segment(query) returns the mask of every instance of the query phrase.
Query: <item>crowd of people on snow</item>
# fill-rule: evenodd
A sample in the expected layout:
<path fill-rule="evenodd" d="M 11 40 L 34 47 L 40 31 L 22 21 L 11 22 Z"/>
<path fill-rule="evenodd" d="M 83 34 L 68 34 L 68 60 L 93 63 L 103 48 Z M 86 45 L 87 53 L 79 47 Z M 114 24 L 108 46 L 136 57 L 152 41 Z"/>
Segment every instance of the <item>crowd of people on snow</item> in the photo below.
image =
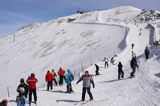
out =
<path fill-rule="evenodd" d="M 17 88 L 17 91 L 19 94 L 16 99 L 17 103 L 17 106 L 21 106 L 21 104 L 25 104 L 27 100 L 27 96 L 28 97 L 28 101 L 30 105 L 32 102 L 32 94 L 34 98 L 34 103 L 38 102 L 37 101 L 37 89 L 36 85 L 38 81 L 38 80 L 33 72 L 31 74 L 25 82 L 24 78 L 22 78 L 20 79 L 20 83 Z M 74 76 L 69 68 L 67 71 L 66 71 L 60 67 L 57 73 L 56 75 L 56 73 L 54 69 L 53 69 L 50 71 L 48 70 L 45 76 L 45 80 L 47 83 L 47 91 L 52 90 L 53 88 L 53 82 L 54 82 L 56 87 L 57 85 L 61 86 L 64 84 L 64 80 L 66 84 L 66 92 L 64 93 L 69 93 L 73 92 L 72 85 L 72 81 L 74 80 Z M 92 84 L 94 89 L 95 85 L 91 74 L 89 74 L 89 71 L 85 71 L 84 73 L 77 82 L 76 84 L 77 84 L 82 81 L 83 81 L 82 96 L 82 100 L 80 101 L 84 101 L 85 99 L 85 95 L 87 90 L 87 92 L 90 98 L 90 100 L 93 100 L 93 96 L 91 92 L 91 84 Z M 133 50 L 134 48 L 134 44 L 131 45 L 132 51 L 132 58 L 130 62 L 130 66 L 132 70 L 132 71 L 130 74 L 130 78 L 134 77 L 135 75 L 136 70 L 138 67 L 136 54 Z M 124 78 L 123 66 L 121 62 L 119 62 L 118 65 L 118 79 Z M 145 56 L 146 60 L 149 59 L 150 52 L 148 47 L 146 47 L 144 51 Z M 105 56 L 103 60 L 102 60 L 104 63 L 104 68 L 110 67 L 109 66 L 109 58 L 108 60 Z M 100 69 L 98 65 L 96 63 L 95 65 L 95 69 L 96 67 L 95 74 L 96 75 L 100 75 L 99 70 Z M 8 101 L 6 99 L 1 102 L 0 101 L 0 106 L 7 106 Z M 115 65 L 114 61 L 115 61 L 113 56 L 110 60 L 110 63 L 114 65 Z M 57 82 L 56 77 L 58 77 L 59 81 Z M 29 98 L 28 96 L 29 94 Z"/>
<path fill-rule="evenodd" d="M 133 50 L 134 49 L 134 45 L 132 42 L 131 46 L 132 50 L 132 58 L 130 62 L 130 66 L 132 70 L 132 72 L 130 74 L 130 78 L 133 78 L 135 75 L 136 70 L 138 67 L 137 59 L 136 54 Z M 119 62 L 118 67 L 118 79 L 124 78 L 124 73 L 122 68 L 123 66 L 121 62 Z M 145 50 L 144 51 L 145 56 L 146 60 L 149 59 L 150 52 L 148 47 L 146 46 Z"/>

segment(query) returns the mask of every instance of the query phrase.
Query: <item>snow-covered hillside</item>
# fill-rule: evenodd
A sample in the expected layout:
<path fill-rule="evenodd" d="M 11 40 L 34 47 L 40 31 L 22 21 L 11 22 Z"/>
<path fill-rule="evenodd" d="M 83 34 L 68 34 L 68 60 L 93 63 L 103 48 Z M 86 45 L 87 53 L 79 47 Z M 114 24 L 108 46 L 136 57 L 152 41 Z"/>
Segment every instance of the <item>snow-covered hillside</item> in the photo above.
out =
<path fill-rule="evenodd" d="M 159 32 L 154 33 L 145 27 L 149 24 L 146 22 L 139 22 L 137 17 L 142 11 L 136 8 L 128 6 L 123 7 L 120 7 L 103 11 L 96 11 L 64 17 L 44 23 L 39 23 L 26 26 L 20 29 L 16 32 L 6 37 L 0 39 L 0 80 L 1 78 L 0 87 L 0 98 L 4 98 L 7 97 L 7 86 L 10 92 L 9 102 L 9 106 L 17 106 L 13 101 L 17 95 L 16 88 L 19 83 L 19 79 L 23 77 L 26 78 L 33 72 L 35 73 L 39 81 L 38 84 L 38 105 L 41 106 L 66 105 L 70 106 L 75 105 L 82 105 L 79 101 L 81 100 L 81 84 L 77 85 L 73 82 L 73 88 L 75 92 L 72 94 L 65 94 L 65 86 L 60 87 L 56 87 L 50 92 L 45 91 L 46 89 L 46 83 L 44 79 L 44 76 L 47 71 L 53 68 L 57 71 L 60 66 L 65 69 L 71 69 L 77 78 L 83 68 L 89 70 L 93 74 L 95 70 L 95 67 L 90 65 L 96 63 L 100 65 L 100 76 L 94 76 L 96 88 L 92 90 L 94 97 L 94 101 L 84 104 L 83 105 L 92 106 L 98 106 L 96 105 L 105 106 L 156 106 L 160 105 L 160 78 L 159 47 L 155 47 L 151 45 L 152 53 L 151 60 L 145 61 L 143 56 L 145 45 L 149 45 L 151 36 L 159 36 Z M 115 55 L 117 55 L 116 62 L 122 61 L 125 76 L 124 80 L 117 80 L 117 65 L 112 65 L 108 68 L 103 68 L 104 65 L 101 61 L 104 56 L 110 58 Z M 139 64 L 139 68 L 136 73 L 136 77 L 132 79 L 127 79 L 131 71 L 129 63 L 131 58 L 131 45 L 132 43 L 136 44 L 134 50 L 137 55 Z M 159 29 L 159 21 L 151 21 L 150 19 L 149 23 Z"/>

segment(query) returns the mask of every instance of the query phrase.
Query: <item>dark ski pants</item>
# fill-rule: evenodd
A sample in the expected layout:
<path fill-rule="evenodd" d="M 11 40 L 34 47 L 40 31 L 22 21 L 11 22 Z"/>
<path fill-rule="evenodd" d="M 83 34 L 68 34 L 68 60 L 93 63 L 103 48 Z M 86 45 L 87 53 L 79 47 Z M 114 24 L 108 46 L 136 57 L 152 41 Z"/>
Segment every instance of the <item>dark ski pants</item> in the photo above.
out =
<path fill-rule="evenodd" d="M 108 68 L 109 67 L 108 62 L 105 62 L 105 69 L 107 65 Z"/>
<path fill-rule="evenodd" d="M 48 91 L 50 87 L 52 91 L 53 85 L 53 81 L 49 82 L 47 82 L 47 89 Z"/>
<path fill-rule="evenodd" d="M 146 60 L 149 59 L 149 54 L 145 54 L 146 58 Z"/>
<path fill-rule="evenodd" d="M 71 83 L 67 83 L 67 91 L 68 93 L 73 92 Z"/>
<path fill-rule="evenodd" d="M 134 76 L 136 70 L 136 67 L 132 67 L 132 71 L 130 75 L 131 77 L 135 77 Z"/>
<path fill-rule="evenodd" d="M 92 99 L 93 99 L 92 93 L 90 91 L 90 86 L 89 88 L 83 87 L 82 94 L 82 101 L 86 100 L 85 99 L 86 89 L 88 94 L 89 94 L 91 100 Z"/>
<path fill-rule="evenodd" d="M 99 72 L 99 70 L 97 70 L 95 71 L 96 75 L 100 75 Z"/>
<path fill-rule="evenodd" d="M 34 97 L 34 102 L 38 101 L 37 100 L 37 96 L 36 89 L 29 89 L 29 103 L 33 102 L 32 101 L 32 92 Z"/>
<path fill-rule="evenodd" d="M 118 73 L 118 79 L 123 78 L 124 78 L 124 72 L 121 70 L 119 70 Z"/>
<path fill-rule="evenodd" d="M 59 85 L 63 85 L 63 80 L 64 76 L 60 76 L 59 79 Z"/>

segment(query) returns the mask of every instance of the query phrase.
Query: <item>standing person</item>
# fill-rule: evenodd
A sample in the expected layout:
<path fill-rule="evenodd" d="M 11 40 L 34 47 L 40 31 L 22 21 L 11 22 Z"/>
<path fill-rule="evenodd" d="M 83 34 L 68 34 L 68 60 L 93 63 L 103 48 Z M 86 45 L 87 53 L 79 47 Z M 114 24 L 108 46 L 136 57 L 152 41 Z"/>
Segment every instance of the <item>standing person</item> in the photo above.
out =
<path fill-rule="evenodd" d="M 52 74 L 48 71 L 46 75 L 45 74 L 45 79 L 47 83 L 47 88 L 48 92 L 50 87 L 52 91 L 53 85 L 53 78 Z"/>
<path fill-rule="evenodd" d="M 130 76 L 131 78 L 135 76 L 134 75 L 136 70 L 137 67 L 138 69 L 138 66 L 136 58 L 132 58 L 132 59 L 130 63 L 131 69 L 132 67 L 132 73 L 131 71 Z"/>
<path fill-rule="evenodd" d="M 91 85 L 92 83 L 94 89 L 95 87 L 94 82 L 92 76 L 88 74 L 90 73 L 87 71 L 85 71 L 85 75 L 81 76 L 81 78 L 77 81 L 76 85 L 77 84 L 81 81 L 83 81 L 83 85 L 82 96 L 82 100 L 80 101 L 84 101 L 85 99 L 86 89 L 90 97 L 90 100 L 93 100 L 93 98 L 92 94 L 90 90 L 91 89 Z"/>
<path fill-rule="evenodd" d="M 56 79 L 57 75 L 54 70 L 53 68 L 51 72 L 50 72 L 53 78 L 53 82 L 54 81 L 56 86 L 57 86 L 57 82 Z"/>
<path fill-rule="evenodd" d="M 123 78 L 124 78 L 124 73 L 122 69 L 123 66 L 121 62 L 119 62 L 118 67 L 118 79 Z"/>
<path fill-rule="evenodd" d="M 65 92 L 69 93 L 73 92 L 72 88 L 72 84 L 71 83 L 74 79 L 74 77 L 70 70 L 68 68 L 67 73 L 65 77 L 66 82 L 67 86 L 67 91 Z"/>
<path fill-rule="evenodd" d="M 59 80 L 59 85 L 63 85 L 63 81 L 65 72 L 60 66 L 59 72 L 58 70 Z"/>
<path fill-rule="evenodd" d="M 37 78 L 36 78 L 34 73 L 31 73 L 31 75 L 27 80 L 28 85 L 29 89 L 29 104 L 31 104 L 32 100 L 32 92 L 34 96 L 34 103 L 38 102 L 37 101 L 37 97 L 36 88 L 36 83 L 38 82 Z"/>
<path fill-rule="evenodd" d="M 111 60 L 110 60 L 113 65 L 114 65 L 114 60 L 115 62 L 114 57 L 112 57 Z"/>
<path fill-rule="evenodd" d="M 95 73 L 97 73 L 94 75 L 100 75 L 99 72 L 99 67 L 96 63 L 95 65 L 96 69 Z"/>
<path fill-rule="evenodd" d="M 26 102 L 26 100 L 28 93 L 28 86 L 25 82 L 23 78 L 21 78 L 20 81 L 20 83 L 17 88 L 17 91 L 19 94 L 16 99 L 17 103 L 17 106 L 21 106 L 22 103 L 24 106 L 25 106 Z"/>
<path fill-rule="evenodd" d="M 132 43 L 131 47 L 132 45 L 132 50 L 134 47 L 134 43 Z"/>
<path fill-rule="evenodd" d="M 136 58 L 136 56 L 135 52 L 132 51 L 132 58 Z"/>
<path fill-rule="evenodd" d="M 149 59 L 150 52 L 147 46 L 145 49 L 145 52 L 146 60 Z"/>
<path fill-rule="evenodd" d="M 105 69 L 107 65 L 108 68 L 109 67 L 108 60 L 108 58 L 104 57 L 105 58 L 101 61 L 104 61 L 105 64 L 104 65 Z"/>

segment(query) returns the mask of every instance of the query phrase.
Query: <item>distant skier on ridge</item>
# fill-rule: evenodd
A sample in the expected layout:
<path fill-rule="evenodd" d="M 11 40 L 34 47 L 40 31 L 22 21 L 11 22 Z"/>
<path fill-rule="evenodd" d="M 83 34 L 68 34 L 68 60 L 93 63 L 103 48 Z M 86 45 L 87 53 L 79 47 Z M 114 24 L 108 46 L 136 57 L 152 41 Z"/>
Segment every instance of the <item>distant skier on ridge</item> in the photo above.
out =
<path fill-rule="evenodd" d="M 149 59 L 150 52 L 147 46 L 145 49 L 145 52 L 146 60 Z"/>

